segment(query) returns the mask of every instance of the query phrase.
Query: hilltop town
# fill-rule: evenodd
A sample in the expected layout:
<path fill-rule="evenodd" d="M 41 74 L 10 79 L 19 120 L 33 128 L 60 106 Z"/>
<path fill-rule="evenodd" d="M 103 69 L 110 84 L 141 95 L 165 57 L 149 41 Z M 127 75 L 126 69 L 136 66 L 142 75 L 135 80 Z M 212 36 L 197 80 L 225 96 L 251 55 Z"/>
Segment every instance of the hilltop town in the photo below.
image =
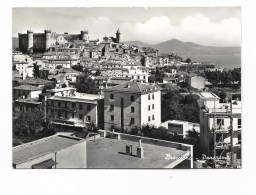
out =
<path fill-rule="evenodd" d="M 241 68 L 226 70 L 208 62 L 196 62 L 189 58 L 183 59 L 174 51 L 163 53 L 152 47 L 141 47 L 137 45 L 128 45 L 122 42 L 122 32 L 118 29 L 113 36 L 107 36 L 92 40 L 87 30 L 83 30 L 77 34 L 70 34 L 66 32 L 59 34 L 50 30 L 39 33 L 29 30 L 25 33 L 19 33 L 19 47 L 12 52 L 13 110 L 13 168 L 19 168 L 224 168 L 241 168 Z"/>

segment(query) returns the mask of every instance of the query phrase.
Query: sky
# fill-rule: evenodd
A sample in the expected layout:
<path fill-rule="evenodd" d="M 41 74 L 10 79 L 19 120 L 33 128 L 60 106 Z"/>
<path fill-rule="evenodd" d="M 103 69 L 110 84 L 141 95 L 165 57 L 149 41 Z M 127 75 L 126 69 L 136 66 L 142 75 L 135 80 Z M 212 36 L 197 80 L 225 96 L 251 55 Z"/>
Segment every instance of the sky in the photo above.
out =
<path fill-rule="evenodd" d="M 29 28 L 35 32 L 43 32 L 46 28 L 58 33 L 62 33 L 67 32 L 71 34 L 77 34 L 82 30 L 88 30 L 91 39 L 99 38 L 101 41 L 103 36 L 115 36 L 116 29 L 120 29 L 121 35 L 121 41 L 140 41 L 151 44 L 157 44 L 172 39 L 177 39 L 186 42 L 194 42 L 198 44 L 209 46 L 241 46 L 241 9 L 238 7 L 177 7 L 132 8 L 119 7 L 111 8 L 102 8 L 99 7 L 95 8 L 13 8 L 12 13 L 13 27 L 12 36 L 17 37 L 19 33 L 25 33 Z"/>

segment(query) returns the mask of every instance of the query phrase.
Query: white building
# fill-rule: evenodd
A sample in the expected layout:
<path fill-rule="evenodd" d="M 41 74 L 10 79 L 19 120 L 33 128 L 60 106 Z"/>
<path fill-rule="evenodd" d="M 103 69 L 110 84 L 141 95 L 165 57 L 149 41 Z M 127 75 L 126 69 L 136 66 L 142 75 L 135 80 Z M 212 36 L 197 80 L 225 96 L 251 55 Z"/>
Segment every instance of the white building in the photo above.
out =
<path fill-rule="evenodd" d="M 200 128 L 201 146 L 205 155 L 213 155 L 213 132 L 215 128 L 216 134 L 216 141 L 217 155 L 225 155 L 229 147 L 231 142 L 230 138 L 231 120 L 231 110 L 232 112 L 233 122 L 232 121 L 233 131 L 233 144 L 235 153 L 239 154 L 241 138 L 241 101 L 232 100 L 232 106 L 230 103 L 220 103 L 219 100 L 220 98 L 216 95 L 212 93 L 208 92 L 199 93 L 200 99 L 199 97 L 200 117 Z"/>
<path fill-rule="evenodd" d="M 164 127 L 167 129 L 168 133 L 170 133 L 174 135 L 179 135 L 184 137 L 184 138 L 188 135 L 188 131 L 190 131 L 194 130 L 199 133 L 200 133 L 200 125 L 198 123 L 194 123 L 186 121 L 176 120 L 169 120 L 165 122 L 160 125 Z"/>
<path fill-rule="evenodd" d="M 155 125 L 158 128 L 161 124 L 161 92 L 159 88 L 153 85 L 144 84 L 135 82 L 127 82 L 127 83 L 115 86 L 104 90 L 104 128 L 107 130 L 111 129 L 114 126 L 129 131 L 133 126 L 141 127 L 147 124 Z"/>
<path fill-rule="evenodd" d="M 128 70 L 127 72 L 123 72 L 123 77 L 133 78 L 132 79 L 132 80 L 137 82 L 137 81 L 139 82 L 148 83 L 149 72 L 148 71 L 145 67 L 135 66 L 134 66 L 129 69 Z"/>

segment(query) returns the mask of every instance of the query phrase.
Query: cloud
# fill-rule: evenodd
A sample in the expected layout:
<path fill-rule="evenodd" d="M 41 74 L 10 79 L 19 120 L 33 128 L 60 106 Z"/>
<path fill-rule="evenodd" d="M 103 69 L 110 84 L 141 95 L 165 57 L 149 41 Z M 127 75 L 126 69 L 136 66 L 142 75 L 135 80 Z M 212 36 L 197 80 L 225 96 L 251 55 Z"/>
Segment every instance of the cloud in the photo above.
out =
<path fill-rule="evenodd" d="M 184 17 L 178 25 L 174 25 L 169 18 L 165 16 L 153 17 L 142 23 L 133 23 L 135 24 L 127 23 L 121 27 L 124 34 L 128 33 L 130 37 L 124 37 L 125 39 L 130 38 L 130 40 L 139 40 L 148 43 L 152 43 L 152 44 L 161 42 L 166 41 L 170 39 L 176 38 L 183 41 L 189 41 L 198 43 L 204 45 L 232 46 L 236 46 L 241 44 L 241 27 L 240 20 L 236 18 L 229 18 L 221 20 L 219 23 L 215 23 L 211 22 L 209 18 L 203 15 L 198 13 L 193 15 Z"/>

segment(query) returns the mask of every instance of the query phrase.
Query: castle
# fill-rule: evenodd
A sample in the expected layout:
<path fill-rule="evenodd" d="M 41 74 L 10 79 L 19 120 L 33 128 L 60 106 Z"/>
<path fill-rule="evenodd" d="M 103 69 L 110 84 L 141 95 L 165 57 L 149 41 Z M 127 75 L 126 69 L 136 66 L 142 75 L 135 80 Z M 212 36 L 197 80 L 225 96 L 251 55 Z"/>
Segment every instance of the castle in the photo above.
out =
<path fill-rule="evenodd" d="M 80 41 L 86 43 L 94 43 L 100 40 L 96 39 L 98 40 L 89 40 L 89 38 L 88 31 L 83 30 L 78 34 L 69 34 L 66 32 L 63 34 L 58 34 L 55 32 L 50 31 L 52 30 L 45 30 L 44 33 L 35 33 L 31 30 L 27 30 L 27 33 L 19 33 L 19 48 L 21 52 L 26 53 L 42 53 L 48 51 L 52 47 L 57 45 L 61 45 L 67 43 L 72 43 L 75 41 Z M 112 41 L 116 43 L 120 43 L 120 34 L 121 34 L 119 30 L 117 30 L 116 34 L 116 38 L 112 37 Z"/>

